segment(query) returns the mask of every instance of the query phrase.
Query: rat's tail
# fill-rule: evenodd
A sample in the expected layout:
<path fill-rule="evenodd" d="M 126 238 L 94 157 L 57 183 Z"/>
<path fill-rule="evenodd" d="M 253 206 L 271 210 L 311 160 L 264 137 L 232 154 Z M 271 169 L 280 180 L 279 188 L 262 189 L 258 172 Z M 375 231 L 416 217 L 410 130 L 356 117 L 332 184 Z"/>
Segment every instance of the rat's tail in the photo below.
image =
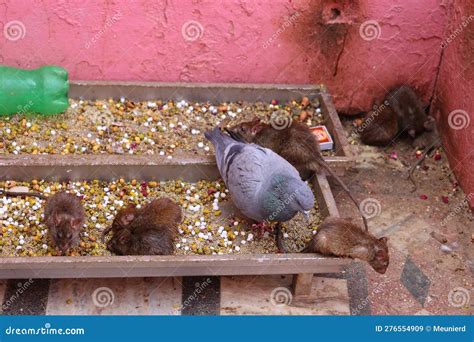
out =
<path fill-rule="evenodd" d="M 357 208 L 360 213 L 360 203 L 354 198 L 345 184 L 340 178 L 337 174 L 335 174 L 328 164 L 321 158 L 320 162 L 319 163 L 315 162 L 316 165 L 314 165 L 313 169 L 316 170 L 320 169 L 320 167 L 324 168 L 329 174 L 331 176 L 332 176 L 348 195 L 353 202 L 357 207 Z M 361 213 L 362 218 L 365 228 L 366 231 L 368 231 L 368 223 L 366 217 Z"/>

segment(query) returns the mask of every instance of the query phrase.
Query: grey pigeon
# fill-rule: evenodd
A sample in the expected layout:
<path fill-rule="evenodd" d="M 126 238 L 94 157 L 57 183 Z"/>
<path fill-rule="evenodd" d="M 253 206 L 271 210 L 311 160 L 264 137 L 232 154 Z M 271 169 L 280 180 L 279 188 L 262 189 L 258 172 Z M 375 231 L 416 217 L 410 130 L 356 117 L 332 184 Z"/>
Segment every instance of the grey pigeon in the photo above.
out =
<path fill-rule="evenodd" d="M 299 212 L 306 212 L 314 207 L 314 196 L 308 185 L 302 181 L 298 172 L 290 163 L 271 150 L 257 145 L 240 142 L 222 132 L 218 127 L 213 130 L 206 132 L 205 136 L 215 147 L 216 160 L 219 171 L 232 197 L 234 204 L 245 216 L 258 222 L 269 221 L 285 222 L 291 219 Z"/>

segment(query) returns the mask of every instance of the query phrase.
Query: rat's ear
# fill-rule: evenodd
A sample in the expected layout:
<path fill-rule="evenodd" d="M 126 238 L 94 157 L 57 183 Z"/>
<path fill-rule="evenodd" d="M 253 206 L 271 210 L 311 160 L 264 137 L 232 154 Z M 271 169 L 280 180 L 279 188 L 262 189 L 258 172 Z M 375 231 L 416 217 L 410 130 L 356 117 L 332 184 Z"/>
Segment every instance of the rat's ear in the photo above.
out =
<path fill-rule="evenodd" d="M 130 222 L 134 220 L 135 216 L 133 213 L 128 213 L 122 217 L 121 220 L 121 224 L 124 225 L 128 225 Z"/>
<path fill-rule="evenodd" d="M 368 260 L 369 258 L 369 252 L 366 246 L 359 245 L 352 248 L 351 247 L 350 255 L 353 257 L 355 257 L 362 260 Z"/>
<path fill-rule="evenodd" d="M 81 226 L 82 220 L 80 218 L 76 218 L 71 221 L 71 225 L 73 229 L 77 230 L 81 229 L 82 224 Z"/>
<path fill-rule="evenodd" d="M 53 213 L 51 217 L 51 219 L 54 225 L 58 225 L 59 223 L 59 218 L 57 214 L 58 213 Z"/>
<path fill-rule="evenodd" d="M 128 234 L 122 234 L 121 236 L 120 234 L 119 240 L 118 238 L 120 244 L 126 244 L 128 243 L 130 239 L 130 235 Z"/>
<path fill-rule="evenodd" d="M 252 127 L 251 131 L 252 135 L 256 135 L 257 134 L 264 128 L 264 125 L 260 122 L 256 124 Z"/>

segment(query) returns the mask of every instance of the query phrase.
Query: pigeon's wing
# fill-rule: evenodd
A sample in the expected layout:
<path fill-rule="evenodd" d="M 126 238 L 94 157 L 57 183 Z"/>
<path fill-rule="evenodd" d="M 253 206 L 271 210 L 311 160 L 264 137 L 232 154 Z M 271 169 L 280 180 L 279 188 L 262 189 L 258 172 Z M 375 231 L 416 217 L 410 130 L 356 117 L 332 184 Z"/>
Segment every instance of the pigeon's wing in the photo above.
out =
<path fill-rule="evenodd" d="M 245 145 L 241 150 L 234 155 L 234 158 L 229 158 L 223 171 L 223 177 L 227 179 L 226 183 L 232 196 L 233 202 L 242 212 L 242 213 L 250 218 L 258 221 L 264 219 L 262 212 L 263 211 L 262 204 L 259 198 L 264 181 L 269 175 L 269 171 L 267 167 L 267 155 L 265 149 L 251 145 Z"/>
<path fill-rule="evenodd" d="M 281 174 L 285 175 L 290 178 L 301 179 L 299 173 L 295 167 L 282 157 L 273 151 L 265 148 L 265 151 L 267 155 L 267 163 L 272 170 L 276 174 Z"/>
<path fill-rule="evenodd" d="M 299 174 L 297 170 L 291 165 L 287 165 L 282 168 L 283 172 L 279 173 L 284 176 L 287 187 L 285 191 L 288 195 L 288 199 L 293 203 L 292 208 L 299 208 L 298 211 L 308 211 L 314 207 L 314 195 L 311 189 L 308 184 L 301 179 Z"/>

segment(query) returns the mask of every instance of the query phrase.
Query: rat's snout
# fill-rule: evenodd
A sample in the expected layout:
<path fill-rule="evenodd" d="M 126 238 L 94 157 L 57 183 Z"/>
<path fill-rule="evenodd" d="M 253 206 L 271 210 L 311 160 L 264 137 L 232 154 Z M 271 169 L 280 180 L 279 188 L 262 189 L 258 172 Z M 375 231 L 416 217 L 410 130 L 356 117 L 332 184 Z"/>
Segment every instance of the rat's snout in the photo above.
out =
<path fill-rule="evenodd" d="M 380 263 L 369 262 L 374 270 L 378 273 L 383 274 L 385 274 L 389 265 L 388 261 L 387 263 L 380 264 Z"/>
<path fill-rule="evenodd" d="M 65 245 L 61 245 L 57 246 L 56 250 L 58 253 L 58 254 L 62 256 L 65 255 L 69 248 L 69 246 Z"/>

